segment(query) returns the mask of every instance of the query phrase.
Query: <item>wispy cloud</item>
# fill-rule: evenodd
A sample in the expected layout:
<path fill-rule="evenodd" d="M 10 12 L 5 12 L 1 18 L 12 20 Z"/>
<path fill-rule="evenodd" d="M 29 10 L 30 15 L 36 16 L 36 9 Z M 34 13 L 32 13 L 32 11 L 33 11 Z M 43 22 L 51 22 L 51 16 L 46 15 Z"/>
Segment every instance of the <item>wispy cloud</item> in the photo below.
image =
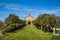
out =
<path fill-rule="evenodd" d="M 18 11 L 22 10 L 23 11 L 27 11 L 28 13 L 28 11 L 32 12 L 41 13 L 52 13 L 50 14 L 54 13 L 56 14 L 56 13 L 60 12 L 60 8 L 50 9 L 52 10 L 46 9 L 34 9 L 26 6 L 20 5 L 16 5 L 18 4 L 14 5 L 16 4 L 8 4 L 8 6 L 7 4 L 5 8 L 9 10 L 14 10 Z"/>
<path fill-rule="evenodd" d="M 18 11 L 22 10 L 23 11 L 28 11 L 35 12 L 39 13 L 37 12 L 44 13 L 58 13 L 60 10 L 60 8 L 56 8 L 51 10 L 47 9 L 34 9 L 24 5 L 12 4 L 3 3 L 1 4 L 0 2 L 0 5 L 5 5 L 5 8 L 9 10 Z"/>
<path fill-rule="evenodd" d="M 0 11 L 0 14 L 5 14 L 9 13 L 7 14 L 13 13 L 17 14 L 22 20 L 28 13 L 29 11 L 35 18 L 40 14 L 46 13 L 49 14 L 54 14 L 59 15 L 60 11 L 60 6 L 59 8 L 49 9 L 51 10 L 47 9 L 42 9 L 32 8 L 28 6 L 24 5 L 16 4 L 10 4 L 4 3 L 0 3 L 0 6 L 3 5 L 4 9 L 7 9 L 3 11 Z"/>

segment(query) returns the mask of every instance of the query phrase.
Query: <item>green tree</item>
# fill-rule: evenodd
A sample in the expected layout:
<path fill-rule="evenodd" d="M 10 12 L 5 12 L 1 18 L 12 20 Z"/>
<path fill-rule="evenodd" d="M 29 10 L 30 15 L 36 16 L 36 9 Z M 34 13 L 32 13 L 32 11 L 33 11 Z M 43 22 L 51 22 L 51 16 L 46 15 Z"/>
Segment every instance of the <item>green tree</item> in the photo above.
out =
<path fill-rule="evenodd" d="M 41 25 L 38 27 L 43 27 L 41 28 L 45 31 L 49 31 L 51 30 L 49 29 L 57 26 L 57 19 L 55 15 L 53 14 L 42 14 L 40 15 L 35 19 L 34 24 Z"/>
<path fill-rule="evenodd" d="M 3 26 L 3 22 L 1 20 L 0 22 L 0 27 L 2 27 Z"/>
<path fill-rule="evenodd" d="M 15 23 L 19 23 L 19 19 L 20 21 L 19 17 L 14 14 L 11 14 L 6 18 L 5 23 L 10 25 L 11 24 Z"/>
<path fill-rule="evenodd" d="M 24 25 L 24 21 L 20 19 L 19 18 L 19 17 L 14 14 L 10 14 L 5 20 L 6 28 L 6 30 L 11 31 L 15 30 L 20 27 Z M 17 26 L 18 23 L 19 26 Z"/>

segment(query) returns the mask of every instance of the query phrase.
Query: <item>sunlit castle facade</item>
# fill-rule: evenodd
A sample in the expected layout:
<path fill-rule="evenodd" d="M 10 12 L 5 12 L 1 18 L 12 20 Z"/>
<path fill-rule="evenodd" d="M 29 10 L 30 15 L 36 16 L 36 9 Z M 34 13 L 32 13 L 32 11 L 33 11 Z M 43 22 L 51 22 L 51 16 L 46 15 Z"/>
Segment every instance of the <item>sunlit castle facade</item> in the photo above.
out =
<path fill-rule="evenodd" d="M 30 13 L 24 18 L 24 20 L 26 23 L 27 24 L 33 24 L 33 22 L 34 18 L 32 17 Z"/>

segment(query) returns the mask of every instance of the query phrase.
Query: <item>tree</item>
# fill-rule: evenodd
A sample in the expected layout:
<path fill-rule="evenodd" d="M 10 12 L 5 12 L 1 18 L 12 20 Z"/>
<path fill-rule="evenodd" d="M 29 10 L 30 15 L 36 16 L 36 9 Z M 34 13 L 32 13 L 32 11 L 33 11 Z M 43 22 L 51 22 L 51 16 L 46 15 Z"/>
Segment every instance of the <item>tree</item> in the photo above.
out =
<path fill-rule="evenodd" d="M 5 20 L 6 28 L 7 31 L 13 31 L 19 28 L 20 28 L 25 24 L 23 20 L 19 19 L 19 17 L 14 14 L 10 14 Z M 17 26 L 18 23 L 19 26 Z"/>
<path fill-rule="evenodd" d="M 50 31 L 50 29 L 56 26 L 57 26 L 57 20 L 56 22 L 57 19 L 55 15 L 53 13 L 52 15 L 48 14 L 42 14 L 40 15 L 35 19 L 34 24 L 41 25 L 37 27 L 40 28 L 38 27 L 43 27 L 41 28 L 45 31 Z"/>
<path fill-rule="evenodd" d="M 3 22 L 1 20 L 0 22 L 0 27 L 2 27 L 3 26 Z"/>
<path fill-rule="evenodd" d="M 18 23 L 20 19 L 19 18 L 19 17 L 14 14 L 11 14 L 6 18 L 5 23 L 11 25 L 9 24 Z"/>

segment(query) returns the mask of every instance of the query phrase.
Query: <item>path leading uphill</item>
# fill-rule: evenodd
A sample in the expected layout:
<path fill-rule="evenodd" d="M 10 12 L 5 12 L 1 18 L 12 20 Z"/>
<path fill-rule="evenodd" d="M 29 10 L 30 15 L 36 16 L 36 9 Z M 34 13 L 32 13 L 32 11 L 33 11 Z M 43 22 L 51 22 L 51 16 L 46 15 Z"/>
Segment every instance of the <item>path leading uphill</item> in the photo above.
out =
<path fill-rule="evenodd" d="M 5 38 L 4 36 L 2 40 L 50 40 L 52 38 L 52 34 L 47 32 L 44 32 L 38 29 L 33 25 L 26 25 L 25 27 L 19 30 L 16 30 L 16 32 L 6 33 Z"/>

